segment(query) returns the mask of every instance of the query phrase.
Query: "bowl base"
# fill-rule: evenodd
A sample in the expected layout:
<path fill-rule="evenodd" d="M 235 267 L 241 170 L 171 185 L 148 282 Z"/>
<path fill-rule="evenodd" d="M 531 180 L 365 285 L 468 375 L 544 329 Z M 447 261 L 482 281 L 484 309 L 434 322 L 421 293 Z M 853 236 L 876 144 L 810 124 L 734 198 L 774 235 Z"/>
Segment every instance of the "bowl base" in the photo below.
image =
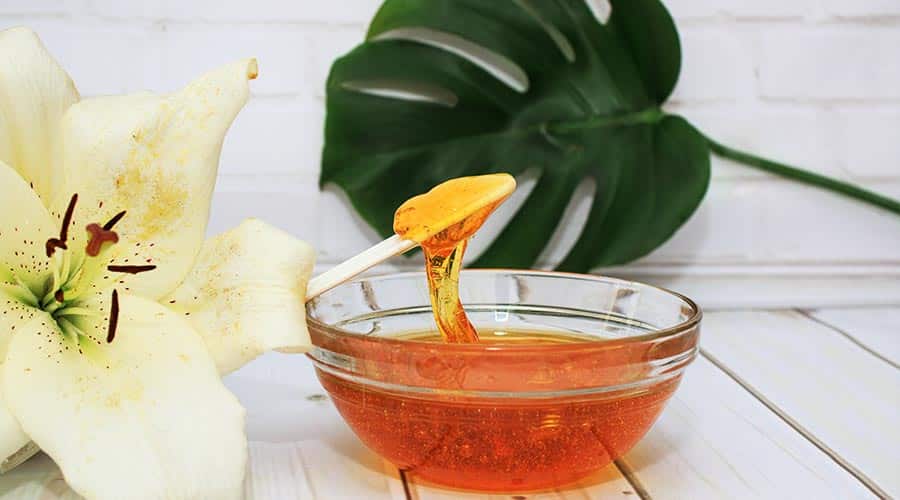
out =
<path fill-rule="evenodd" d="M 356 434 L 368 447 L 403 470 L 425 480 L 445 486 L 477 491 L 523 491 L 547 489 L 575 482 L 599 471 L 630 450 L 651 427 L 678 384 L 678 378 L 660 383 L 635 393 L 616 398 L 604 397 L 593 400 L 502 401 L 485 399 L 463 402 L 436 395 L 423 399 L 376 390 L 318 371 L 318 376 L 342 416 Z"/>

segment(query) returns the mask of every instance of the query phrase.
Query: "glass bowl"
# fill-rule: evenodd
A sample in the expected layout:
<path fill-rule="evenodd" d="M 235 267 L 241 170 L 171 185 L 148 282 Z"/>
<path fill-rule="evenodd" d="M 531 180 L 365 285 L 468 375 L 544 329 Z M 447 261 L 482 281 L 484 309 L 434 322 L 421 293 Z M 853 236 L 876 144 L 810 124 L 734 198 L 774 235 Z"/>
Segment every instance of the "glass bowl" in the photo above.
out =
<path fill-rule="evenodd" d="M 318 377 L 346 422 L 366 445 L 399 467 L 427 481 L 463 489 L 512 492 L 540 490 L 576 481 L 604 467 L 628 451 L 648 431 L 675 390 L 686 366 L 696 357 L 701 311 L 689 298 L 653 286 L 598 276 L 518 270 L 464 270 L 460 280 L 460 297 L 484 342 L 473 344 L 449 344 L 405 338 L 414 333 L 435 329 L 424 273 L 402 273 L 361 279 L 339 286 L 307 304 L 309 327 L 315 348 L 308 354 L 315 364 Z M 566 336 L 567 342 L 505 342 L 524 331 Z"/>

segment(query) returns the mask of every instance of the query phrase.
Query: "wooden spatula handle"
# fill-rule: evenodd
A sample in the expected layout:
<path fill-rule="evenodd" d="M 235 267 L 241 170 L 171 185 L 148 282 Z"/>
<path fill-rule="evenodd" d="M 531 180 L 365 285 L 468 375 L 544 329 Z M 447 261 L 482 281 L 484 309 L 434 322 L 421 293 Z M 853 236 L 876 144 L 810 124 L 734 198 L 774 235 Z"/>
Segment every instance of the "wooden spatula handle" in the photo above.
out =
<path fill-rule="evenodd" d="M 308 301 L 348 280 L 395 255 L 401 254 L 417 246 L 416 242 L 409 240 L 402 239 L 398 236 L 394 235 L 357 255 L 339 264 L 333 268 L 311 279 L 308 284 L 307 289 L 306 300 Z"/>

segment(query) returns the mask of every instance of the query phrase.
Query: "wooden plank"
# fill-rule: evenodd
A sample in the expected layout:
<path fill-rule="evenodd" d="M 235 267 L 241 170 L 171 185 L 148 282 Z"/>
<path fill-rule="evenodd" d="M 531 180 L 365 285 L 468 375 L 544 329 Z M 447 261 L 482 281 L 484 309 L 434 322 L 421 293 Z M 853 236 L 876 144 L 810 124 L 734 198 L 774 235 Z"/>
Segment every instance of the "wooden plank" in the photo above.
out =
<path fill-rule="evenodd" d="M 413 500 L 559 500 L 584 500 L 614 498 L 639 498 L 636 491 L 614 464 L 578 483 L 552 491 L 522 494 L 489 494 L 470 492 L 446 488 L 418 480 L 414 474 L 407 474 L 411 496 Z"/>
<path fill-rule="evenodd" d="M 706 359 L 699 357 L 686 374 L 681 386 L 657 423 L 643 440 L 622 460 L 654 499 L 709 498 L 856 498 L 871 496 L 868 490 L 852 476 L 778 417 Z"/>
<path fill-rule="evenodd" d="M 900 363 L 900 306 L 891 308 L 835 309 L 822 309 L 808 312 L 812 317 L 837 329 L 842 333 L 847 335 L 878 356 L 897 367 Z"/>
<path fill-rule="evenodd" d="M 382 462 L 374 469 L 336 451 L 330 444 L 319 441 L 305 441 L 292 443 L 271 443 L 251 442 L 250 447 L 250 459 L 245 485 L 245 499 L 250 500 L 291 499 L 301 498 L 308 499 L 357 498 L 393 500 L 405 500 L 403 485 L 395 467 Z M 0 477 L 0 500 L 74 500 L 80 498 L 66 484 L 58 468 L 48 456 L 40 454 L 28 462 Z"/>
<path fill-rule="evenodd" d="M 247 473 L 245 481 L 245 500 L 262 500 L 274 498 L 315 498 L 314 490 L 305 468 L 300 447 L 293 443 L 263 443 L 258 446 L 251 446 Z"/>
<path fill-rule="evenodd" d="M 399 475 L 394 467 L 382 462 L 374 469 L 338 452 L 328 443 L 320 441 L 306 441 L 297 443 L 252 443 L 250 469 L 245 486 L 247 500 L 258 500 L 308 498 L 312 499 L 353 498 L 405 500 L 405 496 Z"/>
<path fill-rule="evenodd" d="M 900 475 L 896 474 L 900 456 L 900 371 L 880 361 L 843 335 L 794 311 L 777 312 L 722 312 L 706 314 L 702 344 L 707 351 L 751 388 L 812 436 L 874 491 L 889 495 L 900 495 Z"/>

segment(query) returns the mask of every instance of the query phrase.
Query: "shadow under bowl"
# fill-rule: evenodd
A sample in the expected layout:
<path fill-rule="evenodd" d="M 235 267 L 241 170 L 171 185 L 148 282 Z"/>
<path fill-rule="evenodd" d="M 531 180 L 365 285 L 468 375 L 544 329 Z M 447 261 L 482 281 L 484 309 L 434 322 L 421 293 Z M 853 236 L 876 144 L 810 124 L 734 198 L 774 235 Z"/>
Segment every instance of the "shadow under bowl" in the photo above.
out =
<path fill-rule="evenodd" d="M 412 333 L 435 330 L 424 273 L 404 273 L 359 279 L 329 291 L 307 305 L 310 332 L 315 348 L 309 353 L 319 378 L 346 422 L 366 445 L 399 467 L 423 479 L 451 487 L 483 491 L 523 492 L 555 487 L 578 480 L 593 473 L 629 451 L 652 426 L 679 383 L 684 369 L 696 357 L 701 311 L 689 298 L 649 285 L 598 276 L 518 270 L 464 270 L 460 280 L 460 296 L 483 341 L 477 344 L 449 344 L 402 338 Z M 505 342 L 503 336 L 517 332 L 535 332 L 567 338 L 567 342 Z"/>

